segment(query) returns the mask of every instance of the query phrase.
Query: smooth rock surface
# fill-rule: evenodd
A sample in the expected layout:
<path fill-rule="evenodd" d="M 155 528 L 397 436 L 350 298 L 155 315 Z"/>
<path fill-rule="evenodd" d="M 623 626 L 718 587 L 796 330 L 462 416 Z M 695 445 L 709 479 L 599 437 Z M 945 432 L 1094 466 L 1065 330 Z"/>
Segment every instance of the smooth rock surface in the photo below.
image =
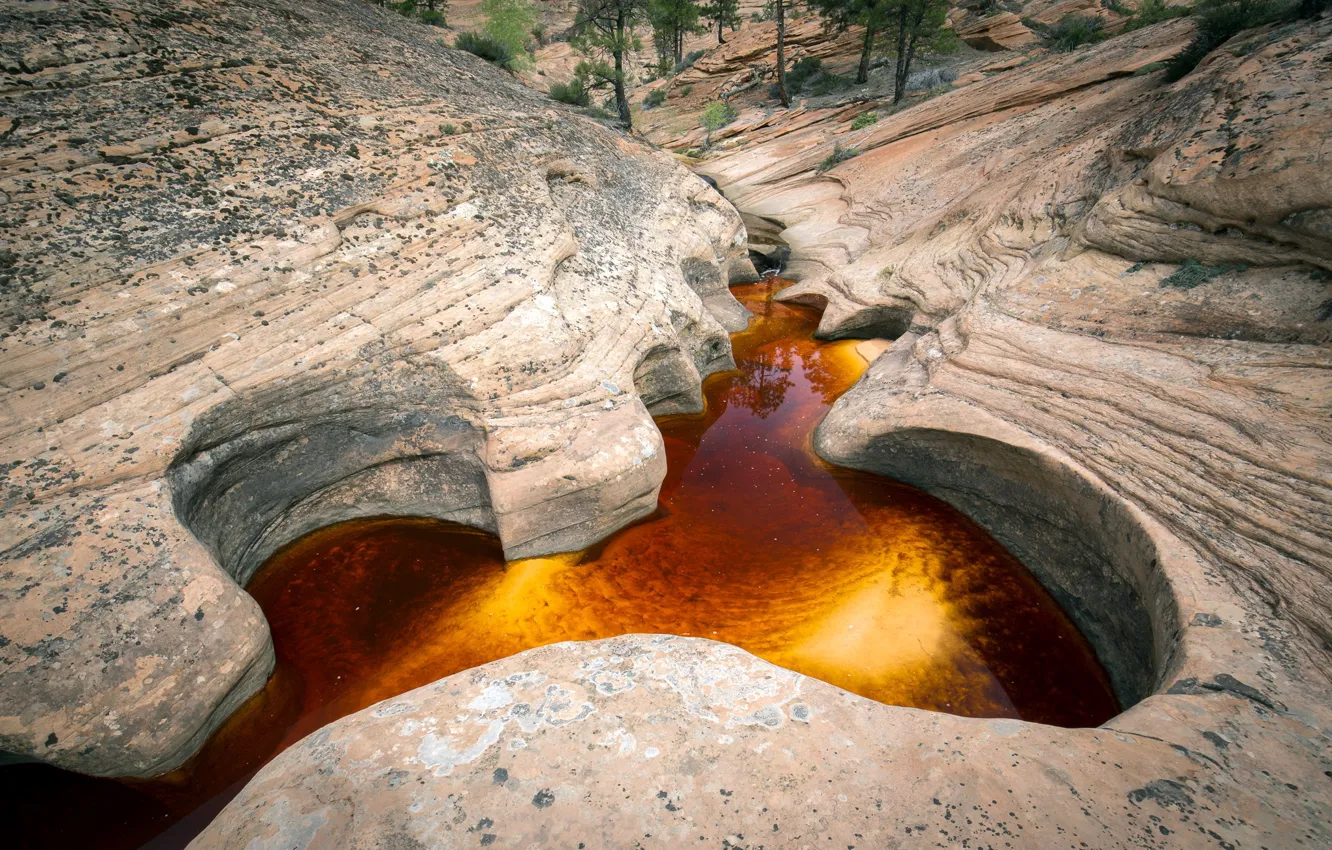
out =
<path fill-rule="evenodd" d="M 386 513 L 442 517 L 497 531 L 510 556 L 577 549 L 653 509 L 665 462 L 650 411 L 698 409 L 700 378 L 731 364 L 728 331 L 743 327 L 746 313 L 725 289 L 731 272 L 751 273 L 740 217 L 708 186 L 662 154 L 576 115 L 472 56 L 439 46 L 437 30 L 359 2 L 149 2 L 128 6 L 87 2 L 0 4 L 4 104 L 0 127 L 0 198 L 4 198 L 0 370 L 0 750 L 93 774 L 153 775 L 180 764 L 225 715 L 264 682 L 273 660 L 263 615 L 239 586 L 278 546 L 330 521 Z"/>
<path fill-rule="evenodd" d="M 976 519 L 1030 567 L 1090 637 L 1130 710 L 1105 726 L 1169 740 L 1203 775 L 1167 768 L 1144 750 L 1112 755 L 1105 742 L 1071 733 L 1060 754 L 1086 753 L 1101 790 L 1078 800 L 1109 832 L 1096 839 L 1022 835 L 1034 846 L 1222 846 L 1313 847 L 1327 842 L 1329 682 L 1332 612 L 1332 372 L 1332 242 L 1324 223 L 1332 198 L 1326 138 L 1332 137 L 1332 81 L 1326 73 L 1332 26 L 1327 20 L 1249 31 L 1171 86 L 1153 68 L 1188 42 L 1192 24 L 1185 19 L 1142 29 L 1078 51 L 1003 68 L 856 132 L 836 108 L 771 122 L 702 166 L 749 219 L 769 223 L 765 242 L 786 241 L 796 284 L 779 296 L 825 308 L 819 332 L 826 337 L 898 337 L 819 425 L 814 446 L 827 460 L 895 477 L 943 497 Z M 1074 771 L 1022 762 L 1029 749 L 1013 747 L 1014 763 L 1001 766 L 966 742 L 968 768 L 1002 770 L 1005 796 Z M 1142 826 L 1125 819 L 1147 800 L 1172 813 L 1195 807 L 1194 781 L 1215 795 L 1186 828 L 1160 819 Z M 1313 786 L 1256 783 L 1236 755 L 1315 778 Z M 1287 824 L 1269 835 L 1246 833 L 1255 796 Z M 1181 704 L 1178 697 L 1224 693 L 1253 708 L 1231 714 L 1221 701 Z M 861 154 L 823 173 L 816 169 L 837 142 Z M 1282 787 L 1314 793 L 1316 805 L 1279 801 Z M 1124 774 L 1145 781 L 1138 791 L 1109 790 Z M 1059 803 L 1041 817 L 1065 818 L 1075 807 Z M 1048 787 L 1036 799 L 1062 799 Z"/>
<path fill-rule="evenodd" d="M 969 719 L 878 704 L 764 662 L 736 648 L 695 638 L 634 635 L 609 640 L 551 645 L 457 674 L 337 721 L 301 741 L 271 762 L 193 843 L 192 850 L 472 847 L 1006 847 L 1318 847 L 1329 842 L 1327 782 L 1309 760 L 1307 720 L 1220 690 L 1158 697 L 1118 718 L 1111 729 L 1063 729 L 1008 720 Z M 1250 750 L 1259 727 L 1268 735 Z"/>

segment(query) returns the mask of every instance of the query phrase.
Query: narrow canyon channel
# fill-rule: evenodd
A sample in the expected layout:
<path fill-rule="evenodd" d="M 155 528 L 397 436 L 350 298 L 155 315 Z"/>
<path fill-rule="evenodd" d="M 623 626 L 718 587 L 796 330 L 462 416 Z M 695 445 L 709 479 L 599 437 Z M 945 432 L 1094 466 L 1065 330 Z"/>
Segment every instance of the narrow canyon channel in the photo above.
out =
<path fill-rule="evenodd" d="M 826 410 L 866 368 L 854 341 L 815 342 L 816 313 L 771 299 L 783 282 L 771 280 L 733 290 L 757 318 L 732 338 L 738 368 L 706 382 L 706 414 L 661 418 L 669 469 L 656 513 L 585 552 L 506 563 L 494 536 L 429 520 L 385 519 L 344 523 L 315 532 L 275 555 L 248 586 L 269 619 L 279 661 L 266 689 L 233 717 L 186 767 L 161 779 L 132 782 L 90 778 L 35 764 L 0 769 L 0 792 L 15 805 L 18 847 L 182 848 L 269 758 L 325 723 L 444 676 L 547 643 L 647 632 L 698 636 L 735 644 L 765 659 L 881 702 L 977 717 L 1010 717 L 1065 726 L 1096 726 L 1120 710 L 1105 675 L 1086 640 L 1024 567 L 972 522 L 938 499 L 901 484 L 822 463 L 810 449 L 810 434 Z"/>

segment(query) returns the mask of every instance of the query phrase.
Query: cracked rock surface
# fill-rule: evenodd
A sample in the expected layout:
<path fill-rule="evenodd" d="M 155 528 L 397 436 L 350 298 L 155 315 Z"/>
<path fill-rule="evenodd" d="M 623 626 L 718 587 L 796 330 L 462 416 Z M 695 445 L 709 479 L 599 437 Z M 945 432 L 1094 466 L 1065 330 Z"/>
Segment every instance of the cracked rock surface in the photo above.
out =
<path fill-rule="evenodd" d="M 0 751 L 96 775 L 151 776 L 178 765 L 272 670 L 272 647 L 261 611 L 239 587 L 276 547 L 331 521 L 385 513 L 441 517 L 496 531 L 511 557 L 580 548 L 653 509 L 666 462 L 651 413 L 699 409 L 701 377 L 731 365 L 728 332 L 744 326 L 745 312 L 725 289 L 732 273 L 750 273 L 739 216 L 710 187 L 665 156 L 560 107 L 476 58 L 438 45 L 438 31 L 356 1 L 0 3 L 0 725 Z"/>

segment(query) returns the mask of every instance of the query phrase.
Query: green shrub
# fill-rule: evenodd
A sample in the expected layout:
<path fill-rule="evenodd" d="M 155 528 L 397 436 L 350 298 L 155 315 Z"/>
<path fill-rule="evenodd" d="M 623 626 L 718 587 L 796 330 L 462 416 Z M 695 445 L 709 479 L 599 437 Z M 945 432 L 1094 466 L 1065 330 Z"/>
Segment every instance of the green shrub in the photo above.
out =
<path fill-rule="evenodd" d="M 1047 29 L 1046 36 L 1052 49 L 1059 52 L 1068 52 L 1084 45 L 1097 42 L 1105 38 L 1102 22 L 1099 18 L 1075 14 L 1067 14 L 1055 25 Z"/>
<path fill-rule="evenodd" d="M 469 32 L 458 33 L 455 43 L 455 47 L 477 56 L 500 67 L 512 70 L 516 69 L 517 65 L 513 53 L 503 44 L 487 36 Z"/>
<path fill-rule="evenodd" d="M 551 98 L 559 102 L 577 106 L 590 106 L 590 94 L 582 78 L 576 76 L 567 83 L 554 83 L 550 86 L 549 93 Z"/>
<path fill-rule="evenodd" d="M 807 82 L 822 72 L 822 64 L 821 59 L 813 57 L 805 57 L 796 61 L 786 73 L 786 83 L 790 91 L 797 92 L 801 90 Z"/>
<path fill-rule="evenodd" d="M 704 55 L 705 50 L 699 50 L 688 53 L 683 59 L 682 62 L 674 66 L 674 73 L 678 74 L 694 65 L 696 61 Z"/>
<path fill-rule="evenodd" d="M 1165 0 L 1141 0 L 1137 9 L 1125 24 L 1124 31 L 1130 31 L 1149 26 L 1168 20 L 1189 15 L 1192 7 L 1186 6 L 1167 6 Z"/>
<path fill-rule="evenodd" d="M 858 148 L 848 146 L 844 147 L 839 143 L 835 143 L 833 151 L 823 160 L 820 163 L 816 169 L 820 172 L 825 172 L 833 168 L 839 164 L 857 156 L 860 152 Z"/>
<path fill-rule="evenodd" d="M 854 131 L 868 127 L 874 124 L 878 121 L 878 116 L 876 112 L 872 111 L 867 111 L 856 116 L 851 125 L 850 129 Z"/>
<path fill-rule="evenodd" d="M 1193 259 L 1188 259 L 1175 271 L 1160 282 L 1161 287 L 1170 287 L 1186 289 L 1192 289 L 1222 274 L 1233 271 L 1245 271 L 1248 266 L 1226 264 L 1214 266 L 1206 266 Z"/>
<path fill-rule="evenodd" d="M 1242 30 L 1274 22 L 1298 13 L 1292 5 L 1281 0 L 1199 0 L 1192 11 L 1197 24 L 1195 36 L 1185 49 L 1170 59 L 1166 78 L 1171 81 L 1179 80 L 1188 74 L 1210 53 Z"/>
<path fill-rule="evenodd" d="M 444 13 L 440 11 L 423 10 L 419 14 L 419 19 L 422 23 L 443 28 L 447 26 L 446 18 Z"/>
<path fill-rule="evenodd" d="M 841 90 L 851 85 L 851 78 L 825 72 L 820 74 L 809 83 L 810 93 L 816 96 L 828 95 Z"/>
<path fill-rule="evenodd" d="M 505 66 L 513 70 L 528 63 L 527 42 L 532 29 L 537 23 L 536 11 L 528 0 L 483 0 L 482 7 L 486 22 L 483 28 L 484 35 L 494 42 L 504 46 L 512 58 Z"/>
<path fill-rule="evenodd" d="M 458 133 L 458 127 L 452 123 L 445 123 L 440 125 L 440 133 L 446 136 L 451 136 Z"/>
<path fill-rule="evenodd" d="M 680 96 L 684 97 L 688 97 L 692 93 L 693 89 L 693 85 L 686 85 L 679 89 Z"/>
<path fill-rule="evenodd" d="M 729 103 L 722 101 L 713 101 L 706 106 L 700 118 L 700 123 L 710 134 L 734 121 L 738 115 L 738 110 Z"/>
<path fill-rule="evenodd" d="M 416 12 L 417 4 L 412 0 L 404 0 L 404 2 L 394 3 L 389 4 L 392 10 L 405 17 L 414 17 Z"/>
<path fill-rule="evenodd" d="M 648 109 L 658 107 L 664 104 L 667 97 L 667 90 L 663 87 L 654 90 L 645 97 L 643 103 L 644 107 Z"/>

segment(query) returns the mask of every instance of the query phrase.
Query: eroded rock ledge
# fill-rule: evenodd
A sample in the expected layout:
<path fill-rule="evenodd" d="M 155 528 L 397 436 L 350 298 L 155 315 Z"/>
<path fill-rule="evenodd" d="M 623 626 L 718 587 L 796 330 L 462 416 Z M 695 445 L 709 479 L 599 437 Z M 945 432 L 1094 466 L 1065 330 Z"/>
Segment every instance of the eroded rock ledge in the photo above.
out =
<path fill-rule="evenodd" d="M 582 547 L 654 508 L 665 461 L 650 413 L 698 409 L 701 377 L 731 364 L 727 332 L 744 326 L 744 312 L 725 289 L 731 272 L 749 270 L 740 218 L 712 189 L 669 159 L 557 106 L 472 56 L 438 46 L 436 31 L 358 2 L 150 2 L 128 6 L 89 2 L 0 4 L 4 110 L 0 122 L 5 334 L 0 339 L 0 750 L 93 774 L 153 775 L 179 764 L 270 673 L 273 652 L 261 611 L 238 587 L 274 549 L 313 528 L 350 517 L 390 513 L 441 517 L 496 531 L 511 557 Z"/>
<path fill-rule="evenodd" d="M 267 765 L 192 845 L 193 849 L 535 846 L 607 848 L 659 845 L 715 847 L 881 847 L 935 846 L 1116 847 L 1316 846 L 1327 841 L 1325 782 L 1291 736 L 1307 732 L 1302 719 L 1222 690 L 1158 697 L 1118 718 L 1111 729 L 1063 729 L 1005 720 L 970 719 L 883 705 L 764 662 L 734 647 L 694 638 L 635 635 L 610 640 L 552 645 L 459 673 L 337 721 L 301 741 Z M 1270 733 L 1254 751 L 1232 730 L 1256 725 Z M 1201 714 L 1216 726 L 1195 728 Z"/>

